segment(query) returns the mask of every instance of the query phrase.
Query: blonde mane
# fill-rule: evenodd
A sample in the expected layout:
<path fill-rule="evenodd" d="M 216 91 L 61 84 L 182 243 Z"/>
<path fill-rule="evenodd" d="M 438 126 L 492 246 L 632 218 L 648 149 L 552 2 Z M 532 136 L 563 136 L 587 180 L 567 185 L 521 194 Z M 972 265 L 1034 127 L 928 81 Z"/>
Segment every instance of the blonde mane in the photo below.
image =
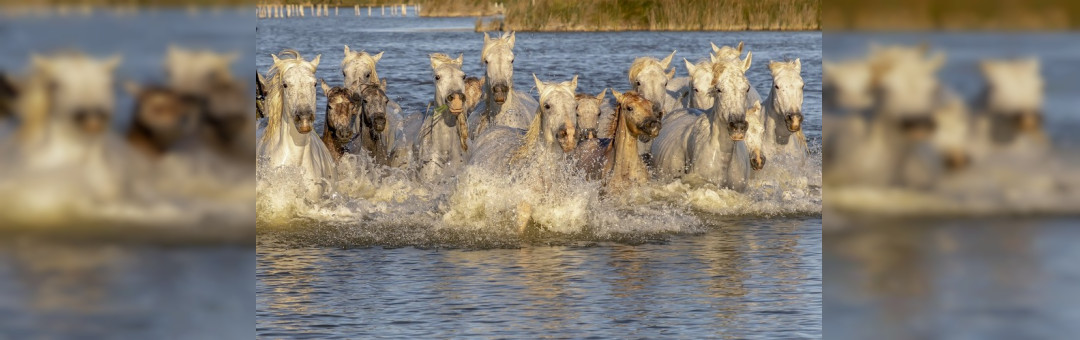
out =
<path fill-rule="evenodd" d="M 503 32 L 498 38 L 491 39 L 482 47 L 481 56 L 479 60 L 482 65 L 484 58 L 488 55 L 491 50 L 498 46 L 502 46 L 508 44 L 507 38 L 511 35 L 507 32 Z"/>
<path fill-rule="evenodd" d="M 359 61 L 370 65 L 371 71 L 371 81 L 377 83 L 380 79 L 377 73 L 376 61 L 372 55 L 363 50 L 359 51 L 360 52 L 352 51 L 347 52 L 341 63 L 341 69 L 344 70 L 349 63 L 353 61 Z"/>
<path fill-rule="evenodd" d="M 461 68 L 463 63 L 457 61 L 457 59 L 451 57 L 445 54 L 441 53 L 434 53 L 430 55 L 431 59 L 437 60 L 442 63 L 450 64 L 459 68 Z"/>
<path fill-rule="evenodd" d="M 277 54 L 282 57 L 274 56 L 275 62 L 267 72 L 265 77 L 268 79 L 266 83 L 267 91 L 265 102 L 266 111 L 268 115 L 266 131 L 277 131 L 283 122 L 283 90 L 282 85 L 284 73 L 289 69 L 296 66 L 306 66 L 299 52 L 291 49 L 287 49 Z M 269 142 L 273 133 L 265 133 L 262 137 L 264 142 Z"/>
<path fill-rule="evenodd" d="M 543 116 L 542 111 L 542 106 L 538 105 L 533 119 L 526 133 L 521 140 L 521 146 L 514 151 L 510 159 L 511 164 L 515 163 L 527 157 L 532 149 L 536 146 L 539 141 L 540 137 Z M 572 96 L 574 91 L 570 91 L 560 83 L 545 84 L 543 91 L 539 93 L 538 102 L 543 102 L 553 92 L 561 90 L 571 92 Z"/>
<path fill-rule="evenodd" d="M 660 60 L 653 57 L 639 57 L 634 60 L 629 70 L 629 74 L 628 79 L 632 84 L 637 77 L 637 76 L 649 66 L 654 66 L 658 68 L 663 72 L 664 71 L 664 67 Z"/>

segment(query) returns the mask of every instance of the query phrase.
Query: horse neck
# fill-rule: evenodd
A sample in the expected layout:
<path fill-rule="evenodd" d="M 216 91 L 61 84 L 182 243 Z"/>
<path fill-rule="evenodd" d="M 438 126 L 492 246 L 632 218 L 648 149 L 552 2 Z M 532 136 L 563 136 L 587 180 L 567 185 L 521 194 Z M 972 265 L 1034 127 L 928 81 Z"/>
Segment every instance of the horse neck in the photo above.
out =
<path fill-rule="evenodd" d="M 775 103 L 777 96 L 774 85 L 774 87 L 772 87 L 763 107 L 766 138 L 766 140 L 773 140 L 784 145 L 794 133 L 790 131 L 781 123 L 780 112 L 777 111 Z"/>
<path fill-rule="evenodd" d="M 706 116 L 709 121 L 711 136 L 714 141 L 722 141 L 725 139 L 730 139 L 728 131 L 726 127 L 727 121 L 726 119 L 720 111 L 719 100 L 715 99 L 713 107 L 706 112 Z"/>
<path fill-rule="evenodd" d="M 613 119 L 617 122 L 613 133 L 614 139 L 609 148 L 609 159 L 613 160 L 610 166 L 617 176 L 619 172 L 631 172 L 645 169 L 645 166 L 638 152 L 638 142 L 636 138 L 632 136 L 629 130 L 626 126 L 626 117 L 621 113 L 621 105 L 616 110 L 615 116 Z"/>

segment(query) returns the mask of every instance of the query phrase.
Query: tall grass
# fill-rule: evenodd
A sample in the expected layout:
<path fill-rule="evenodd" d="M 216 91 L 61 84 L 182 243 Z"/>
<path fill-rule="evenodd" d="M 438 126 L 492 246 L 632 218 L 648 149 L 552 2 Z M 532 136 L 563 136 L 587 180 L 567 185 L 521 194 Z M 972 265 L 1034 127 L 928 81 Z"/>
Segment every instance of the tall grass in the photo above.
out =
<path fill-rule="evenodd" d="M 591 1 L 570 0 L 519 0 L 505 2 L 505 29 L 524 31 L 610 31 L 633 30 L 813 30 L 820 29 L 820 1 L 816 0 L 598 0 Z"/>
<path fill-rule="evenodd" d="M 830 0 L 823 13 L 823 28 L 830 30 L 922 30 L 926 29 L 971 30 L 991 29 L 996 30 L 1012 30 L 1075 29 L 1080 28 L 1080 1 L 1038 0 L 913 0 L 902 2 L 883 0 Z"/>

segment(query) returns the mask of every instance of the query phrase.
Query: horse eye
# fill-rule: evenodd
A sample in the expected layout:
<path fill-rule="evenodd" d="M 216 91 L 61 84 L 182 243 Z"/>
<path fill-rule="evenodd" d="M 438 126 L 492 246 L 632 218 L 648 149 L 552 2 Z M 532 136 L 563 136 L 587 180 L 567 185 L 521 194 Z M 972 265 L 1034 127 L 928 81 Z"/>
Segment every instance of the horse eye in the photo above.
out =
<path fill-rule="evenodd" d="M 779 86 L 778 85 L 774 85 L 775 90 L 776 89 L 779 89 Z"/>
<path fill-rule="evenodd" d="M 370 77 L 371 73 L 369 72 L 365 74 L 365 77 Z"/>
<path fill-rule="evenodd" d="M 627 110 L 632 112 L 633 110 L 634 112 L 634 108 L 633 106 L 629 106 L 628 105 Z"/>
<path fill-rule="evenodd" d="M 513 60 L 512 58 L 511 63 L 514 63 L 514 59 Z"/>
<path fill-rule="evenodd" d="M 641 86 L 641 82 L 639 81 L 637 81 L 636 84 L 636 86 Z"/>
<path fill-rule="evenodd" d="M 461 78 L 463 79 L 461 80 L 463 80 L 467 79 L 466 78 L 465 74 L 464 76 L 463 74 Z"/>
<path fill-rule="evenodd" d="M 436 75 L 435 78 L 435 80 L 439 80 L 442 78 L 438 75 Z"/>
<path fill-rule="evenodd" d="M 545 110 L 549 110 L 551 108 L 550 105 L 551 104 L 545 104 L 544 106 Z"/>
<path fill-rule="evenodd" d="M 748 93 L 750 89 L 749 86 L 746 91 Z"/>
<path fill-rule="evenodd" d="M 288 84 L 286 83 L 282 85 L 284 89 L 285 88 L 288 88 Z"/>

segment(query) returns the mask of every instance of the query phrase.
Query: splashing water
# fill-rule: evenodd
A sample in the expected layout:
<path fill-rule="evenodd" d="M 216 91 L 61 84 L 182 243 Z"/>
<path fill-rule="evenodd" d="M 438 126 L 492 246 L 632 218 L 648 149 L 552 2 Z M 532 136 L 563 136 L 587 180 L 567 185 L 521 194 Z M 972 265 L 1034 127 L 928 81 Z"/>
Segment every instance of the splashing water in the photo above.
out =
<path fill-rule="evenodd" d="M 753 175 L 747 192 L 700 185 L 690 180 L 676 180 L 666 183 L 654 181 L 616 196 L 603 195 L 601 181 L 590 180 L 569 162 L 528 162 L 505 173 L 468 165 L 456 175 L 435 183 L 421 183 L 416 179 L 414 169 L 396 169 L 375 165 L 368 156 L 345 155 L 336 166 L 336 192 L 319 202 L 306 202 L 296 190 L 303 190 L 289 180 L 298 176 L 296 168 L 259 169 L 257 224 L 260 235 L 281 236 L 259 239 L 263 243 L 278 242 L 341 246 L 381 245 L 385 246 L 514 247 L 526 243 L 562 243 L 580 241 L 648 242 L 664 239 L 664 235 L 703 232 L 706 225 L 726 216 L 742 219 L 755 219 L 783 215 L 812 215 L 820 213 L 822 205 L 820 185 L 820 147 L 806 163 L 777 159 Z M 519 214 L 524 205 L 531 215 L 530 227 L 521 235 L 517 229 Z"/>

